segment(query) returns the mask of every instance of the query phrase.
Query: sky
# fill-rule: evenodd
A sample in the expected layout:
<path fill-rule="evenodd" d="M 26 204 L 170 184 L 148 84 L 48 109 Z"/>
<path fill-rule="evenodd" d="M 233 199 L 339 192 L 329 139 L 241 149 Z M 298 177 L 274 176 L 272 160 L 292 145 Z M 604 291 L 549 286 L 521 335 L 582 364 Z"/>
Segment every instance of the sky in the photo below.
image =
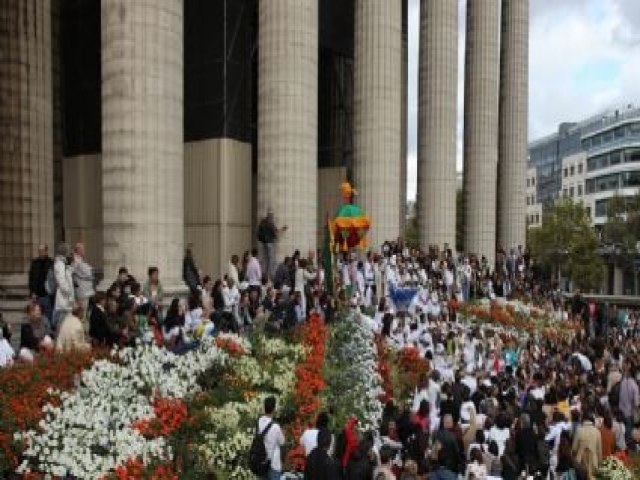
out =
<path fill-rule="evenodd" d="M 567 121 L 577 121 L 609 109 L 622 108 L 630 104 L 640 107 L 640 0 L 530 0 L 529 79 L 529 139 L 533 140 L 556 131 L 559 123 Z M 408 198 L 413 201 L 416 195 L 417 163 L 417 104 L 419 24 L 419 0 L 409 0 L 409 8 L 408 149 Z M 459 0 L 459 15 L 458 148 L 457 167 L 462 171 L 462 122 L 463 102 L 465 1 Z"/>

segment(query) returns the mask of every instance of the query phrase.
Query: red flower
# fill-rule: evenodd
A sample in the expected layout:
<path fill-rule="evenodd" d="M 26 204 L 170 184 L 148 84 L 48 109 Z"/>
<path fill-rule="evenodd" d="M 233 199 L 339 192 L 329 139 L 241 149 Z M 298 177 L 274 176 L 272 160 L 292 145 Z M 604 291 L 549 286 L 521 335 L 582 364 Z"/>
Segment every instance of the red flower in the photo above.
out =
<path fill-rule="evenodd" d="M 322 320 L 318 315 L 312 315 L 300 329 L 301 343 L 306 347 L 307 353 L 305 359 L 300 362 L 296 368 L 296 383 L 294 391 L 294 401 L 296 408 L 295 421 L 288 427 L 288 436 L 296 441 L 296 446 L 287 453 L 287 460 L 291 468 L 296 471 L 303 471 L 305 462 L 304 448 L 297 444 L 297 440 L 308 426 L 313 424 L 320 408 L 320 394 L 325 387 L 325 383 L 322 370 L 325 356 L 325 346 L 328 336 L 328 329 Z"/>

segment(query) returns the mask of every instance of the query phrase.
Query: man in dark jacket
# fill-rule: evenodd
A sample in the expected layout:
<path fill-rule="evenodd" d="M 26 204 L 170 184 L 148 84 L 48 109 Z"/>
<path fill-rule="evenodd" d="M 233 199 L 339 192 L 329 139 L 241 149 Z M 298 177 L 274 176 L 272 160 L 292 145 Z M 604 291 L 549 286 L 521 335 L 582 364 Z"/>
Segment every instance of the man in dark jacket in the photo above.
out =
<path fill-rule="evenodd" d="M 48 247 L 45 243 L 38 247 L 38 256 L 32 260 L 29 272 L 29 288 L 30 296 L 39 303 L 45 316 L 50 320 L 52 311 L 52 302 L 50 297 L 46 290 L 45 286 L 49 270 L 53 268 L 53 259 L 48 254 Z"/>
<path fill-rule="evenodd" d="M 304 475 L 304 480 L 333 480 L 339 478 L 338 468 L 336 462 L 327 454 L 331 443 L 331 435 L 327 428 L 323 428 L 318 431 L 317 443 L 317 447 L 313 449 L 307 458 L 305 466 Z"/>

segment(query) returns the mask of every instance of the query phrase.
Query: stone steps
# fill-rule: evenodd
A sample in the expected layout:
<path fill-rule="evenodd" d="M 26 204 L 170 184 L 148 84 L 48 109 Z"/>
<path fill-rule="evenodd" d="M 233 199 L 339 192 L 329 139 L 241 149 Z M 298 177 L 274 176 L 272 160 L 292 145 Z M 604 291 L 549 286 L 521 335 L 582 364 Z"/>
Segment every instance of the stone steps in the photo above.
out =
<path fill-rule="evenodd" d="M 25 308 L 29 299 L 29 293 L 27 275 L 0 275 L 0 310 L 4 319 L 10 327 L 12 332 L 12 336 L 11 343 L 16 350 L 20 342 L 20 324 L 25 320 Z"/>

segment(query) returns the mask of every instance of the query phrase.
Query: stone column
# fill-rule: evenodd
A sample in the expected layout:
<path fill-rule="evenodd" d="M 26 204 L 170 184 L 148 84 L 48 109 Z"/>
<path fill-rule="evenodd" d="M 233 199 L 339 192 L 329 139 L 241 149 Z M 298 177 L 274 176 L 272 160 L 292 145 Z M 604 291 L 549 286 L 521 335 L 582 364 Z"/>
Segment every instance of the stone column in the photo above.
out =
<path fill-rule="evenodd" d="M 181 266 L 184 253 L 183 146 L 183 0 L 102 0 L 101 8 L 102 40 L 102 171 L 105 281 L 113 281 L 120 266 L 127 266 L 130 272 L 139 279 L 145 279 L 148 266 L 157 266 L 165 286 L 176 286 L 181 283 Z"/>
<path fill-rule="evenodd" d="M 280 236 L 277 246 L 278 257 L 291 254 L 297 248 L 305 255 L 309 249 L 316 249 L 317 207 L 317 191 L 318 43 L 318 0 L 259 0 L 258 65 L 258 222 L 271 208 L 278 226 L 288 225 L 288 230 Z"/>
<path fill-rule="evenodd" d="M 422 246 L 436 245 L 442 248 L 445 243 L 455 247 L 456 225 L 456 147 L 457 128 L 458 14 L 458 0 L 422 0 L 420 7 L 419 111 L 418 118 L 418 214 Z"/>
<path fill-rule="evenodd" d="M 53 200 L 53 129 L 51 61 L 51 0 L 3 0 L 0 4 L 0 115 L 0 274 L 14 274 L 28 271 L 31 258 L 36 255 L 38 244 L 48 243 L 50 252 L 54 251 Z"/>
<path fill-rule="evenodd" d="M 379 249 L 384 240 L 395 240 L 400 232 L 400 185 L 401 171 L 399 159 L 401 155 L 402 35 L 402 0 L 356 0 L 355 11 L 354 74 L 354 179 L 359 195 L 356 200 L 370 216 L 372 223 L 369 239 L 373 249 Z"/>
<path fill-rule="evenodd" d="M 467 5 L 467 19 L 465 73 L 464 136 L 464 185 L 465 251 L 479 255 L 485 255 L 492 266 L 495 260 L 496 242 L 496 221 L 498 134 L 499 45 L 500 23 L 500 0 L 468 0 Z"/>
<path fill-rule="evenodd" d="M 525 207 L 525 185 L 528 133 L 528 88 L 529 0 L 502 0 L 502 17 L 500 94 L 498 185 L 498 207 L 497 214 L 498 242 L 508 253 L 511 248 L 516 248 L 520 245 L 524 246 L 526 237 Z"/>

